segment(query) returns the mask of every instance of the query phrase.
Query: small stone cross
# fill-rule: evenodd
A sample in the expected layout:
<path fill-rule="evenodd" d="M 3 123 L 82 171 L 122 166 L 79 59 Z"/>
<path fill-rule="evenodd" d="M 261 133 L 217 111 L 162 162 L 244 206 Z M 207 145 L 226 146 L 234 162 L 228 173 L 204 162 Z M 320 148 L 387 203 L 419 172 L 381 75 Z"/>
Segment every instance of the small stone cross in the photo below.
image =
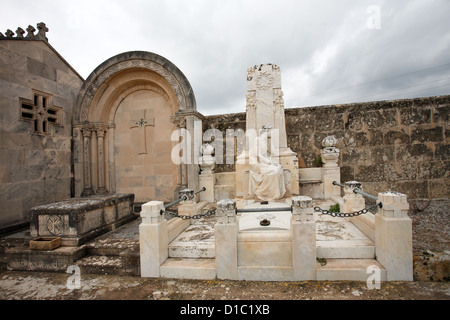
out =
<path fill-rule="evenodd" d="M 139 130 L 138 136 L 137 136 L 139 148 L 139 154 L 147 154 L 146 131 L 146 127 L 149 126 L 154 126 L 155 122 L 154 118 L 147 117 L 147 113 L 151 113 L 147 110 L 140 110 L 135 114 L 133 118 L 136 120 L 130 120 L 130 129 L 134 129 L 135 128 Z"/>

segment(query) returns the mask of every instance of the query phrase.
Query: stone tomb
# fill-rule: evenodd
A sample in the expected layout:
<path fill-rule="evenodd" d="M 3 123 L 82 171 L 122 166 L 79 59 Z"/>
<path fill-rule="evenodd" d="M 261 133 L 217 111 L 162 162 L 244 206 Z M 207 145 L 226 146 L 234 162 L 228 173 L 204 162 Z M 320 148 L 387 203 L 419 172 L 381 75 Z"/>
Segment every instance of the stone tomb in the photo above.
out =
<path fill-rule="evenodd" d="M 78 246 L 116 227 L 135 219 L 137 216 L 134 212 L 133 208 L 134 194 L 118 194 L 75 199 L 69 199 L 58 202 L 40 206 L 31 209 L 30 233 L 32 237 L 60 237 L 62 241 L 62 246 Z"/>

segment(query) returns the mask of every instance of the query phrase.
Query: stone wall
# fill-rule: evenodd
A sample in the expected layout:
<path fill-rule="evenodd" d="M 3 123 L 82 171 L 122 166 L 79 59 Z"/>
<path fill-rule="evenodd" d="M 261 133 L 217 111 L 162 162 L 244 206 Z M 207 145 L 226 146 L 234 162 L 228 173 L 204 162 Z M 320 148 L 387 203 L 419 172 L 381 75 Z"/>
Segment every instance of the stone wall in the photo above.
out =
<path fill-rule="evenodd" d="M 74 103 L 83 80 L 45 40 L 3 39 L 0 42 L 0 211 L 0 231 L 29 222 L 29 209 L 35 206 L 61 200 L 71 196 L 71 132 L 72 112 Z"/>
<path fill-rule="evenodd" d="M 313 167 L 315 160 L 320 156 L 321 142 L 327 135 L 334 135 L 338 140 L 337 147 L 341 150 L 339 164 L 341 168 L 341 181 L 356 180 L 362 182 L 365 191 L 375 195 L 379 192 L 393 190 L 407 194 L 410 199 L 429 198 L 445 198 L 450 196 L 449 185 L 449 167 L 450 163 L 449 130 L 450 96 L 435 97 L 373 102 L 286 109 L 285 111 L 288 140 L 288 146 L 299 155 L 299 167 Z M 224 132 L 228 128 L 245 128 L 245 113 L 209 116 L 203 121 L 203 129 L 218 128 Z M 234 165 L 218 165 L 216 172 L 228 172 L 234 170 Z"/>

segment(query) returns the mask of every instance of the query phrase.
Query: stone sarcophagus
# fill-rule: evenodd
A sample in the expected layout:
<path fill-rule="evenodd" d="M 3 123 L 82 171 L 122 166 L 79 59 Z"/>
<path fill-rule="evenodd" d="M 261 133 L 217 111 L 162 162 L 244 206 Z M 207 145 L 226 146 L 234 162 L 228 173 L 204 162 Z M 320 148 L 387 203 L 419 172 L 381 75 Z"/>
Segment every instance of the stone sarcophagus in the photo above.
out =
<path fill-rule="evenodd" d="M 136 218 L 138 216 L 133 211 L 134 194 L 118 194 L 114 195 L 97 196 L 86 198 L 74 198 L 32 208 L 30 212 L 31 219 L 30 224 L 30 235 L 33 237 L 60 237 L 62 241 L 62 246 L 78 246 L 96 237 Z"/>

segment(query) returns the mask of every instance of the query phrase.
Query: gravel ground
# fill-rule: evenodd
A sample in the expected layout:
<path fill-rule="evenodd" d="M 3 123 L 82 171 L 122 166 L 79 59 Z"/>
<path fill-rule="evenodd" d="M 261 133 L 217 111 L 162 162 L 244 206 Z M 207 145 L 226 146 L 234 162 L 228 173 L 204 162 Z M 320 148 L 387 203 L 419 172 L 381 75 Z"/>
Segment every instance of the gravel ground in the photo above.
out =
<path fill-rule="evenodd" d="M 450 300 L 450 282 L 382 282 L 380 288 L 369 289 L 365 282 L 338 281 L 273 282 L 231 281 L 211 281 L 168 279 L 155 279 L 126 276 L 96 275 L 81 275 L 77 284 L 74 275 L 55 273 L 7 271 L 0 274 L 0 300 L 7 300 L 215 300 L 219 301 L 224 300 L 414 300 Z"/>

